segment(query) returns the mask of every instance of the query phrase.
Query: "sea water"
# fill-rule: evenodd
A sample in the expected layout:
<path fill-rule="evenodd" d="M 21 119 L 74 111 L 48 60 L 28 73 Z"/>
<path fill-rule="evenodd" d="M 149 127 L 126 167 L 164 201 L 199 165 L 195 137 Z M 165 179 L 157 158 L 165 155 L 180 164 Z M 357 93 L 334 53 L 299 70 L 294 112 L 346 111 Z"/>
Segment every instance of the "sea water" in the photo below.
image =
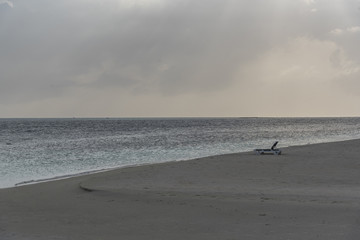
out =
<path fill-rule="evenodd" d="M 164 119 L 157 118 L 153 119 L 0 119 L 0 188 L 11 187 L 18 183 L 64 176 L 75 175 L 81 173 L 124 166 L 184 160 L 213 155 L 247 151 L 257 148 L 270 147 L 275 141 L 279 141 L 279 147 L 353 139 L 360 138 L 360 118 L 176 118 Z"/>

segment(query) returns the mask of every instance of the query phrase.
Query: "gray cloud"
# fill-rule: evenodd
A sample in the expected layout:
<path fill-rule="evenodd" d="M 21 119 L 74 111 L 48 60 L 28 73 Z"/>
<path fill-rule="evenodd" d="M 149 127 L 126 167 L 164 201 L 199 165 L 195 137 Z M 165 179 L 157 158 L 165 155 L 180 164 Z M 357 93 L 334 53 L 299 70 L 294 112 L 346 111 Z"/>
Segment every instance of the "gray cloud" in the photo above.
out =
<path fill-rule="evenodd" d="M 157 0 L 119 1 L 74 1 L 18 0 L 13 8 L 10 1 L 0 1 L 0 73 L 0 100 L 2 104 L 23 103 L 48 99 L 60 99 L 76 93 L 78 89 L 103 93 L 110 89 L 136 97 L 144 95 L 158 95 L 160 99 L 191 94 L 203 94 L 225 92 L 235 86 L 244 89 L 257 82 L 261 83 L 256 71 L 249 73 L 244 66 L 255 65 L 259 61 L 261 66 L 266 67 L 259 59 L 274 48 L 278 48 L 299 37 L 308 37 L 324 42 L 332 42 L 340 46 L 345 55 L 356 65 L 360 62 L 355 26 L 360 26 L 358 6 L 358 1 L 310 1 L 298 0 L 294 1 L 234 0 L 165 1 Z M 334 36 L 334 29 L 343 29 L 351 31 L 353 36 Z M 328 61 L 337 62 L 334 54 Z"/>

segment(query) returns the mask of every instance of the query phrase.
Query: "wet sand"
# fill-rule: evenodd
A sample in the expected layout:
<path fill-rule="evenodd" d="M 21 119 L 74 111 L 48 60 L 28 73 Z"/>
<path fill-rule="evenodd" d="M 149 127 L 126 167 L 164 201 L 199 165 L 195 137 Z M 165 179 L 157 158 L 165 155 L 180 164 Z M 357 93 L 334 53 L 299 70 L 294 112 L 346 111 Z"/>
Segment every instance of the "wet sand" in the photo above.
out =
<path fill-rule="evenodd" d="M 252 152 L 217 156 L 187 161 L 132 167 L 66 179 L 0 190 L 0 240 L 83 239 L 238 239 L 272 239 L 276 240 L 289 239 L 360 239 L 360 139 L 342 142 L 319 144 L 285 148 L 282 155 L 256 155 Z"/>

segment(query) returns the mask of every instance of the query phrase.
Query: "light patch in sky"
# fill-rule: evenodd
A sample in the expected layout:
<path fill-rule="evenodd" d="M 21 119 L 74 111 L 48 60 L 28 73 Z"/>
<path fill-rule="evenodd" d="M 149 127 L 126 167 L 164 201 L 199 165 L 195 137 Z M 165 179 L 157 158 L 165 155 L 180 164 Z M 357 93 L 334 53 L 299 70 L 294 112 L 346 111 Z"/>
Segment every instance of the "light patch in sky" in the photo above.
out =
<path fill-rule="evenodd" d="M 13 8 L 14 6 L 13 2 L 12 1 L 4 0 L 0 0 L 0 6 L 2 4 L 6 4 L 10 7 Z"/>
<path fill-rule="evenodd" d="M 344 29 L 340 28 L 336 28 L 329 32 L 332 34 L 335 35 L 341 35 L 347 33 L 356 33 L 360 32 L 360 26 L 351 26 L 353 27 L 348 27 Z"/>
<path fill-rule="evenodd" d="M 315 4 L 315 0 L 304 0 L 304 2 L 308 5 L 310 5 Z"/>
<path fill-rule="evenodd" d="M 271 115 L 271 111 L 276 116 L 281 115 L 281 109 L 287 109 L 287 116 L 294 116 L 304 115 L 304 111 L 311 115 L 330 116 L 335 107 L 340 112 L 346 112 L 354 109 L 354 105 L 347 103 L 350 99 L 356 99 L 355 95 L 349 95 L 342 87 L 353 79 L 357 79 L 360 75 L 360 65 L 350 60 L 342 48 L 334 42 L 328 41 L 323 41 L 306 37 L 290 39 L 288 43 L 274 48 L 258 58 L 252 63 L 244 66 L 239 78 L 252 78 L 257 83 L 247 87 L 252 92 L 243 92 L 240 85 L 236 91 L 242 96 L 242 100 L 248 102 L 250 101 L 257 110 L 261 109 L 263 115 Z M 235 93 L 228 93 L 231 95 Z"/>
<path fill-rule="evenodd" d="M 323 41 L 306 37 L 302 37 L 289 40 L 287 44 L 274 48 L 267 53 L 260 57 L 255 66 L 251 67 L 262 69 L 257 75 L 264 83 L 288 83 L 292 82 L 304 85 L 320 83 L 320 84 L 325 83 L 346 75 L 359 73 L 359 65 L 353 62 L 347 57 L 343 49 L 334 42 L 330 41 Z"/>
<path fill-rule="evenodd" d="M 347 31 L 350 32 L 354 33 L 359 32 L 360 32 L 360 26 L 353 26 L 355 27 L 351 27 L 347 28 Z"/>
<path fill-rule="evenodd" d="M 142 7 L 158 7 L 164 4 L 164 0 L 117 0 L 120 7 L 125 8 Z"/>
<path fill-rule="evenodd" d="M 330 33 L 334 35 L 340 35 L 345 31 L 343 29 L 337 28 L 330 31 Z"/>

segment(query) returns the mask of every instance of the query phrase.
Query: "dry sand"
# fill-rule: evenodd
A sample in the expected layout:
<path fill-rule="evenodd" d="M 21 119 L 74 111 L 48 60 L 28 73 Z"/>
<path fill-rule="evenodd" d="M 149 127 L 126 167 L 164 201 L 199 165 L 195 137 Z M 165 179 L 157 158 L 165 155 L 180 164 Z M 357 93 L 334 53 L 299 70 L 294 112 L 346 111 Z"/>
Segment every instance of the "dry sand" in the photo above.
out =
<path fill-rule="evenodd" d="M 212 239 L 302 239 L 360 239 L 360 140 L 285 148 L 281 156 L 261 156 L 250 153 L 231 154 L 186 161 L 127 168 L 85 176 L 0 190 L 0 239 L 32 240 L 73 239 Z"/>

